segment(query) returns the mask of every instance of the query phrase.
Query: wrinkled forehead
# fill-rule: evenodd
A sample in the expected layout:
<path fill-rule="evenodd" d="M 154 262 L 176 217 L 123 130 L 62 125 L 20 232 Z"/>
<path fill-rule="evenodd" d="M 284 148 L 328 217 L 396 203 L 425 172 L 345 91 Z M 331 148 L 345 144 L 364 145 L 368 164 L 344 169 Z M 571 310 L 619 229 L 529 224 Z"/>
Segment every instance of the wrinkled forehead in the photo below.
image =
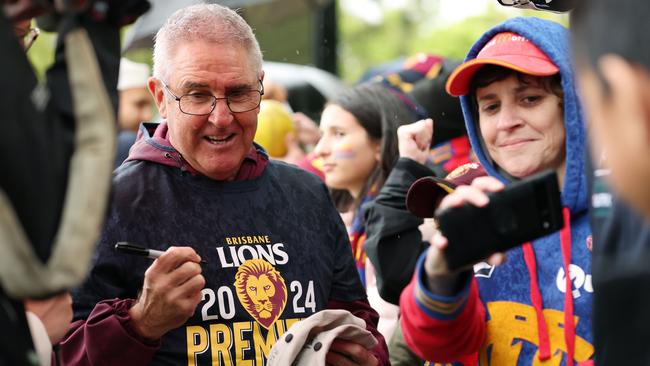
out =
<path fill-rule="evenodd" d="M 181 83 L 208 84 L 215 82 L 233 84 L 245 84 L 250 87 L 256 87 L 261 77 L 261 72 L 257 66 L 254 58 L 246 48 L 238 44 L 226 44 L 206 42 L 192 42 L 174 45 L 166 62 L 164 73 L 167 77 L 168 82 L 176 86 Z"/>

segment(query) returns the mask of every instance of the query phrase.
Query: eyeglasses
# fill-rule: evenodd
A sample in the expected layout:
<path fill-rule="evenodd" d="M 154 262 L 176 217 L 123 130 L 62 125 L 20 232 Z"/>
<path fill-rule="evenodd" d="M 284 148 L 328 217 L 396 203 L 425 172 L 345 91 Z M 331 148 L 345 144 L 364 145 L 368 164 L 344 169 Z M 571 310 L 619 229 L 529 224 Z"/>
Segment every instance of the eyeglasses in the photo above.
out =
<path fill-rule="evenodd" d="M 35 27 L 33 28 L 13 28 L 16 35 L 22 42 L 23 48 L 26 53 L 34 43 L 38 37 L 40 33 L 40 29 Z"/>
<path fill-rule="evenodd" d="M 519 8 L 541 10 L 556 12 L 565 12 L 570 10 L 574 8 L 576 4 L 577 0 L 498 0 L 499 3 L 504 6 L 511 6 Z"/>
<path fill-rule="evenodd" d="M 178 96 L 173 93 L 165 82 L 161 81 L 164 87 L 175 100 L 179 102 L 179 109 L 184 113 L 190 115 L 203 116 L 211 114 L 219 100 L 225 100 L 229 110 L 233 113 L 241 113 L 250 111 L 256 109 L 260 104 L 264 90 L 261 79 L 259 81 L 261 89 L 257 90 L 253 89 L 237 91 L 223 97 L 219 98 L 209 94 L 194 93 Z"/>

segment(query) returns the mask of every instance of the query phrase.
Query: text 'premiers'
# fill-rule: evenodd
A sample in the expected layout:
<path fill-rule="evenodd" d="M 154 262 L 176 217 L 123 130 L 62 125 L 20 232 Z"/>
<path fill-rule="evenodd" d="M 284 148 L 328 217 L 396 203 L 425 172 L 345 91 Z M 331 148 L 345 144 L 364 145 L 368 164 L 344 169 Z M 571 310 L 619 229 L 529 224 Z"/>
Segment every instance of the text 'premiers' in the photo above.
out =
<path fill-rule="evenodd" d="M 280 337 L 296 322 L 303 318 L 277 320 L 264 336 L 265 331 L 257 322 L 249 321 L 238 322 L 227 324 L 215 323 L 203 326 L 195 325 L 186 327 L 187 359 L 188 366 L 194 366 L 200 363 L 198 358 L 210 357 L 212 365 L 260 365 L 264 365 L 271 348 Z"/>

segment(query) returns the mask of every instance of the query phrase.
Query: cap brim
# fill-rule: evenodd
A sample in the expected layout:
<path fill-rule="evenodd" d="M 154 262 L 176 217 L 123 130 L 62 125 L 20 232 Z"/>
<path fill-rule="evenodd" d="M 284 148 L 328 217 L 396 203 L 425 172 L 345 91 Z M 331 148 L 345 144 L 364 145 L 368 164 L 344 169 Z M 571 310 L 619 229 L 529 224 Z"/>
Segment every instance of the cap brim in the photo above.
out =
<path fill-rule="evenodd" d="M 476 72 L 482 67 L 489 64 L 500 66 L 518 71 L 525 74 L 536 76 L 548 76 L 553 75 L 559 72 L 559 68 L 549 61 L 534 57 L 518 55 L 505 55 L 498 58 L 478 58 L 465 62 L 454 70 L 448 79 L 446 85 L 446 91 L 451 95 L 456 96 L 460 96 L 468 94 L 471 81 Z"/>
<path fill-rule="evenodd" d="M 409 211 L 420 218 L 432 218 L 436 209 L 444 197 L 455 190 L 456 184 L 440 178 L 434 177 L 423 177 L 414 182 L 409 189 L 406 198 L 406 205 Z"/>

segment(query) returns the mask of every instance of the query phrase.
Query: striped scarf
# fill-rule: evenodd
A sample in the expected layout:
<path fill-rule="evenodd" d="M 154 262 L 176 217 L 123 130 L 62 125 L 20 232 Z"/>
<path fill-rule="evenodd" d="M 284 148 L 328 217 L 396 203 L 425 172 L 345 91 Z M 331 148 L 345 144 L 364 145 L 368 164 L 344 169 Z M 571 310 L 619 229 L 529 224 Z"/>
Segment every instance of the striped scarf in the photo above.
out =
<path fill-rule="evenodd" d="M 362 207 L 367 203 L 373 200 L 376 196 L 378 192 L 377 188 L 373 187 L 369 191 L 364 198 L 363 198 L 355 212 L 354 218 L 349 231 L 349 239 L 351 244 L 353 256 L 356 266 L 358 272 L 362 283 L 365 289 L 366 283 L 365 271 L 366 253 L 363 246 L 366 238 L 365 227 L 362 216 Z"/>

